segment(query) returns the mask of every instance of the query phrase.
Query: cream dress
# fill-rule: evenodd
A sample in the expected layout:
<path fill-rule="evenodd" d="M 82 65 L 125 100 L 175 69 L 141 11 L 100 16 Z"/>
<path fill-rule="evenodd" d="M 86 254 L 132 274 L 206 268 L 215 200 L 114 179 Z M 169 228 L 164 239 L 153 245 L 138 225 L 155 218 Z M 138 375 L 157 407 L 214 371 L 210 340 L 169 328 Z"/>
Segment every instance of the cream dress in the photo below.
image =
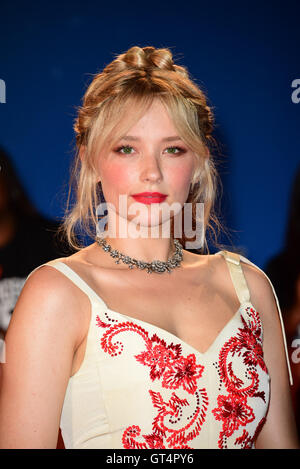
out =
<path fill-rule="evenodd" d="M 110 309 L 79 275 L 59 259 L 43 264 L 52 266 L 64 274 L 88 296 L 91 304 L 91 316 L 84 359 L 80 368 L 69 380 L 65 395 L 60 424 L 62 435 L 66 449 L 88 448 L 113 449 L 168 449 L 255 448 L 255 440 L 267 417 L 270 389 L 270 379 L 264 362 L 262 345 L 263 333 L 260 316 L 252 304 L 240 261 L 255 265 L 243 256 L 227 251 L 219 251 L 214 255 L 223 255 L 226 260 L 235 289 L 241 305 L 204 354 L 174 335 L 161 328 Z M 271 285 L 276 301 L 282 329 L 291 385 L 292 378 L 279 302 L 270 279 L 266 275 Z"/>

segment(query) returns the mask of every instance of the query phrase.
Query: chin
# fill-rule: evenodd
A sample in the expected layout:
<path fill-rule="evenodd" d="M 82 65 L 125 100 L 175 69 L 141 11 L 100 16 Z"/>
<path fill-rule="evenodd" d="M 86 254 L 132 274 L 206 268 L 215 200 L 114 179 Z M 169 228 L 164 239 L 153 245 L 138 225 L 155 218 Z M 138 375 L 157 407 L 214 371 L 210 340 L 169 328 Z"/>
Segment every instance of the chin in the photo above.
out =
<path fill-rule="evenodd" d="M 147 219 L 141 219 L 136 222 L 132 221 L 128 221 L 129 234 L 134 233 L 133 232 L 138 234 L 142 231 L 149 229 L 151 229 L 153 233 L 149 233 L 149 237 L 161 237 L 162 227 L 164 227 L 164 232 L 166 233 L 166 237 L 169 237 L 171 232 L 171 218 L 166 219 L 162 219 L 161 216 L 159 221 L 151 219 L 151 216 Z M 147 230 L 146 233 L 148 235 Z"/>

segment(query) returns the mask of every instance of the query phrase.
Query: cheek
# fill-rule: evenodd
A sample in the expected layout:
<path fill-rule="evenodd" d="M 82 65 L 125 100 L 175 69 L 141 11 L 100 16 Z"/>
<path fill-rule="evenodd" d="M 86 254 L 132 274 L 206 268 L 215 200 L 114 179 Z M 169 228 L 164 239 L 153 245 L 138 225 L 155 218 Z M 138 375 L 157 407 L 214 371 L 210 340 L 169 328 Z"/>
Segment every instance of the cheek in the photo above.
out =
<path fill-rule="evenodd" d="M 108 192 L 116 193 L 116 190 L 120 194 L 127 193 L 132 184 L 133 174 L 128 171 L 128 167 L 125 168 L 124 166 L 115 164 L 110 166 L 109 168 L 105 168 L 103 172 L 103 184 Z"/>
<path fill-rule="evenodd" d="M 191 165 L 183 166 L 174 169 L 170 175 L 170 179 L 169 179 L 174 187 L 181 191 L 189 188 L 191 180 L 193 173 L 193 168 Z"/>

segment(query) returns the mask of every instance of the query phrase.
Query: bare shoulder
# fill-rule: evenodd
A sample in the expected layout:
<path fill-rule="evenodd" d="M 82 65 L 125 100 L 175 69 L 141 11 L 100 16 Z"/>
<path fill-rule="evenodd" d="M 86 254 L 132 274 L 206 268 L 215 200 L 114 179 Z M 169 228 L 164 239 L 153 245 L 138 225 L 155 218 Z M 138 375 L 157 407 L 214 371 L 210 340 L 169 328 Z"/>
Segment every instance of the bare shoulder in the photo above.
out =
<path fill-rule="evenodd" d="M 0 448 L 55 448 L 56 444 L 61 414 L 65 393 L 72 370 L 75 351 L 80 338 L 81 308 L 74 286 L 61 272 L 48 265 L 42 265 L 32 273 L 25 283 L 17 302 L 5 337 L 6 360 L 2 368 L 0 402 Z"/>
<path fill-rule="evenodd" d="M 45 307 L 52 309 L 53 306 L 60 304 L 64 304 L 64 306 L 74 306 L 79 297 L 80 296 L 76 294 L 78 289 L 72 281 L 65 275 L 53 266 L 45 264 L 41 266 L 31 274 L 25 283 L 20 296 L 19 300 L 33 302 L 37 299 L 41 302 L 45 303 Z"/>
<path fill-rule="evenodd" d="M 25 283 L 14 309 L 11 322 L 13 326 L 15 322 L 22 323 L 24 319 L 31 324 L 37 327 L 43 323 L 56 327 L 61 328 L 65 326 L 65 332 L 70 334 L 76 348 L 82 339 L 81 335 L 82 327 L 83 315 L 86 305 L 86 300 L 83 294 L 74 283 L 61 272 L 54 267 L 46 264 L 41 266 L 31 274 Z"/>

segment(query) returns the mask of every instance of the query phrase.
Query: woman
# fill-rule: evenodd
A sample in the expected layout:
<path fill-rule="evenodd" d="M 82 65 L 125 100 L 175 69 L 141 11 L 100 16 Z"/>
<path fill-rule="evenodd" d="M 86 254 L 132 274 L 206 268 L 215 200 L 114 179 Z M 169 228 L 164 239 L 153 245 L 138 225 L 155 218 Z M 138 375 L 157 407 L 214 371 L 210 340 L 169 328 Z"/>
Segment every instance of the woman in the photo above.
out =
<path fill-rule="evenodd" d="M 74 170 L 77 192 L 76 203 L 66 218 L 64 227 L 71 246 L 76 247 L 75 227 L 79 224 L 84 233 L 95 235 L 101 184 L 108 211 L 105 227 L 97 231 L 95 242 L 68 257 L 56 259 L 31 273 L 18 300 L 6 338 L 6 352 L 0 408 L 1 447 L 55 448 L 59 427 L 67 448 L 298 448 L 289 390 L 289 364 L 286 360 L 286 347 L 277 297 L 264 273 L 242 256 L 231 252 L 198 255 L 182 248 L 175 237 L 185 202 L 193 203 L 193 219 L 200 225 L 195 213 L 195 202 L 204 203 L 203 225 L 206 231 L 215 220 L 212 212 L 217 178 L 209 148 L 212 129 L 212 113 L 201 90 L 191 81 L 185 68 L 175 65 L 170 50 L 134 47 L 119 56 L 94 78 L 87 91 L 76 122 L 78 157 Z M 173 217 L 168 209 L 175 203 Z M 170 221 L 170 235 L 164 235 Z M 183 244 L 186 236 L 176 235 Z"/>

